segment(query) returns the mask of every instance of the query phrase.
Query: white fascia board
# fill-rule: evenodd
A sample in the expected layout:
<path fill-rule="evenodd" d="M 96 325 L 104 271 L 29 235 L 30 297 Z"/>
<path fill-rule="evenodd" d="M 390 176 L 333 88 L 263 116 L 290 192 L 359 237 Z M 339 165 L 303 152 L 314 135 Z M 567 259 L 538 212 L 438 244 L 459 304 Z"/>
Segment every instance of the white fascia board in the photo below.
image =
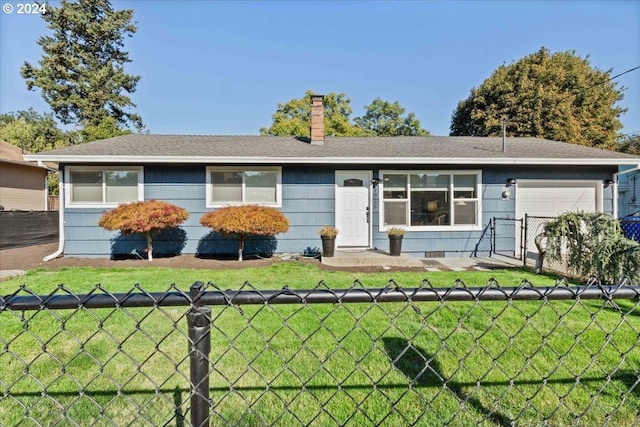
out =
<path fill-rule="evenodd" d="M 0 159 L 0 163 L 4 163 L 17 165 L 25 167 L 55 171 L 58 169 L 54 169 L 47 166 L 43 164 L 35 164 L 31 162 L 27 161 L 14 160 L 4 159 Z"/>
<path fill-rule="evenodd" d="M 529 164 L 554 165 L 638 165 L 638 159 L 578 159 L 556 158 L 441 158 L 423 157 L 269 157 L 253 157 L 243 156 L 221 157 L 185 156 L 174 157 L 168 156 L 120 156 L 52 155 L 40 154 L 38 155 L 25 155 L 25 160 L 36 161 L 45 161 L 71 164 L 106 163 L 156 164 L 171 163 L 187 164 L 191 163 L 204 164 L 236 164 L 240 163 L 261 164 L 397 164 L 444 164 L 463 165 L 474 164 L 507 165 Z"/>

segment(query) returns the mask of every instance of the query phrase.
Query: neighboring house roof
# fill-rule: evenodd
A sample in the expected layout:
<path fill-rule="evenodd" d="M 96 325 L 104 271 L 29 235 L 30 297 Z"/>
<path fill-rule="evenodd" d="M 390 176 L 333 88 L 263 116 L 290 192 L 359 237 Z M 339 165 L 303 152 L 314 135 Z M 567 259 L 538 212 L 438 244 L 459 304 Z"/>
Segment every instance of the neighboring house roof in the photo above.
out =
<path fill-rule="evenodd" d="M 600 165 L 640 164 L 640 157 L 616 152 L 537 138 L 506 138 L 505 151 L 500 137 L 326 137 L 323 145 L 310 145 L 307 138 L 255 136 L 209 136 L 130 134 L 27 156 L 28 160 L 38 160 L 71 163 L 230 163 L 247 162 L 253 163 L 362 164 L 378 163 L 393 164 L 427 163 L 432 164 L 523 164 Z"/>
<path fill-rule="evenodd" d="M 19 147 L 2 140 L 0 140 L 0 162 L 15 164 L 27 167 L 30 167 L 42 169 L 57 170 L 57 165 L 48 165 L 42 166 L 24 159 L 24 156 L 32 154 L 31 153 Z"/>

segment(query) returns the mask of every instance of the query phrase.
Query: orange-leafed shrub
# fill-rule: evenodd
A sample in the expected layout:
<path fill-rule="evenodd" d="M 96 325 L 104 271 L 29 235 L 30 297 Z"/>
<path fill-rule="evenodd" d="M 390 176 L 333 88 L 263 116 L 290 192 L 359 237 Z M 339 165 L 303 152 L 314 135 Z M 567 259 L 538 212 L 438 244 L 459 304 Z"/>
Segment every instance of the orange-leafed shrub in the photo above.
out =
<path fill-rule="evenodd" d="M 189 214 L 187 210 L 167 202 L 152 200 L 121 205 L 112 210 L 104 213 L 98 223 L 100 226 L 108 230 L 119 230 L 123 234 L 135 234 L 140 233 L 145 236 L 147 243 L 148 258 L 151 262 L 153 258 L 152 235 L 166 228 L 172 228 L 177 226 L 189 218 Z"/>
<path fill-rule="evenodd" d="M 240 243 L 239 252 L 239 260 L 242 260 L 245 239 L 249 236 L 271 236 L 288 231 L 289 226 L 289 222 L 285 215 L 275 208 L 252 205 L 245 205 L 243 206 L 228 206 L 205 214 L 201 217 L 200 222 L 203 226 L 210 227 L 216 232 L 226 235 L 238 238 Z"/>

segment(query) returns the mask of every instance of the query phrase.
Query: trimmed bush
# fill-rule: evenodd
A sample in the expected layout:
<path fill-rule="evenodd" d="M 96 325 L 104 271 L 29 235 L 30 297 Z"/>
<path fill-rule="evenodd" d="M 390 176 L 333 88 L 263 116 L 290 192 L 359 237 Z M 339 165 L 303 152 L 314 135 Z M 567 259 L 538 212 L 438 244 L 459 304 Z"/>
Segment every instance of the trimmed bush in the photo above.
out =
<path fill-rule="evenodd" d="M 149 261 L 153 261 L 153 256 L 152 235 L 164 229 L 176 227 L 190 217 L 189 214 L 185 209 L 167 202 L 161 201 L 152 200 L 121 205 L 116 208 L 103 214 L 98 224 L 102 227 L 108 230 L 118 230 L 123 234 L 143 234 L 147 242 L 147 251 Z"/>
<path fill-rule="evenodd" d="M 242 206 L 229 206 L 204 214 L 199 221 L 202 225 L 208 227 L 221 234 L 239 239 L 239 260 L 243 259 L 244 242 L 248 236 L 271 236 L 288 231 L 289 227 L 289 222 L 285 215 L 275 208 L 253 205 L 244 205 Z"/>

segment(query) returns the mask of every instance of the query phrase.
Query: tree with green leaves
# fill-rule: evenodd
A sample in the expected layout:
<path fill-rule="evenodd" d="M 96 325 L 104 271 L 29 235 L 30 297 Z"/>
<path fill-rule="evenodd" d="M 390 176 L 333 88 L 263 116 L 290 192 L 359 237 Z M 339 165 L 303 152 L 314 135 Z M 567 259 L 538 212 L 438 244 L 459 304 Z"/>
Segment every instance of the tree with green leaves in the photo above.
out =
<path fill-rule="evenodd" d="M 260 128 L 260 133 L 264 135 L 277 136 L 308 136 L 310 127 L 311 107 L 310 97 L 314 92 L 309 89 L 301 99 L 293 99 L 283 104 L 278 102 L 276 111 L 273 116 L 272 126 Z M 343 93 L 332 92 L 324 96 L 324 104 L 325 118 L 324 123 L 326 136 L 364 136 L 368 133 L 351 123 L 349 117 L 352 112 L 349 98 Z"/>
<path fill-rule="evenodd" d="M 125 73 L 124 66 L 130 61 L 128 53 L 123 50 L 125 36 L 132 36 L 137 29 L 132 20 L 134 10 L 114 10 L 108 0 L 62 0 L 59 8 L 47 5 L 47 12 L 42 16 L 53 34 L 38 38 L 38 45 L 42 47 L 43 54 L 38 67 L 26 62 L 20 70 L 29 90 L 40 89 L 44 99 L 51 107 L 56 117 L 64 124 L 74 124 L 84 127 L 98 127 L 108 118 L 114 119 L 118 126 L 143 128 L 141 117 L 129 109 L 135 106 L 128 95 L 134 93 L 140 77 Z"/>
<path fill-rule="evenodd" d="M 0 115 L 0 139 L 19 147 L 28 152 L 33 153 L 37 153 L 43 151 L 72 145 L 76 136 L 74 132 L 65 132 L 57 127 L 57 125 L 51 113 L 43 114 L 36 112 L 32 107 L 31 109 L 8 113 Z M 47 173 L 48 189 L 50 195 L 58 195 L 59 191 L 59 178 L 58 173 L 52 172 Z"/>
<path fill-rule="evenodd" d="M 57 126 L 52 114 L 41 114 L 30 108 L 31 109 L 13 112 L 0 115 L 0 139 L 10 143 L 32 153 L 37 153 L 46 150 L 62 147 L 69 145 L 68 136 L 61 130 Z"/>
<path fill-rule="evenodd" d="M 640 133 L 635 133 L 631 134 L 624 134 L 619 136 L 617 151 L 630 154 L 636 155 L 640 155 Z"/>
<path fill-rule="evenodd" d="M 130 134 L 130 130 L 121 128 L 113 117 L 105 117 L 98 125 L 89 124 L 79 131 L 81 142 L 85 143 L 97 140 L 110 138 L 123 135 Z"/>
<path fill-rule="evenodd" d="M 376 97 L 371 104 L 365 106 L 366 111 L 364 116 L 355 118 L 354 121 L 357 126 L 376 136 L 428 136 L 430 132 L 421 128 L 420 121 L 411 112 L 404 116 L 405 110 L 397 101 L 392 103 Z"/>
<path fill-rule="evenodd" d="M 502 123 L 506 119 L 506 132 L 508 136 L 527 137 L 536 137 L 607 149 L 615 149 L 617 133 L 622 127 L 619 118 L 626 110 L 616 105 L 623 97 L 622 89 L 617 89 L 617 83 L 611 80 L 611 71 L 602 71 L 591 66 L 589 59 L 577 56 L 574 51 L 552 53 L 543 47 L 539 51 L 510 64 L 501 66 L 477 88 L 473 88 L 469 97 L 459 102 L 452 116 L 450 131 L 451 136 L 498 136 L 502 134 Z"/>

